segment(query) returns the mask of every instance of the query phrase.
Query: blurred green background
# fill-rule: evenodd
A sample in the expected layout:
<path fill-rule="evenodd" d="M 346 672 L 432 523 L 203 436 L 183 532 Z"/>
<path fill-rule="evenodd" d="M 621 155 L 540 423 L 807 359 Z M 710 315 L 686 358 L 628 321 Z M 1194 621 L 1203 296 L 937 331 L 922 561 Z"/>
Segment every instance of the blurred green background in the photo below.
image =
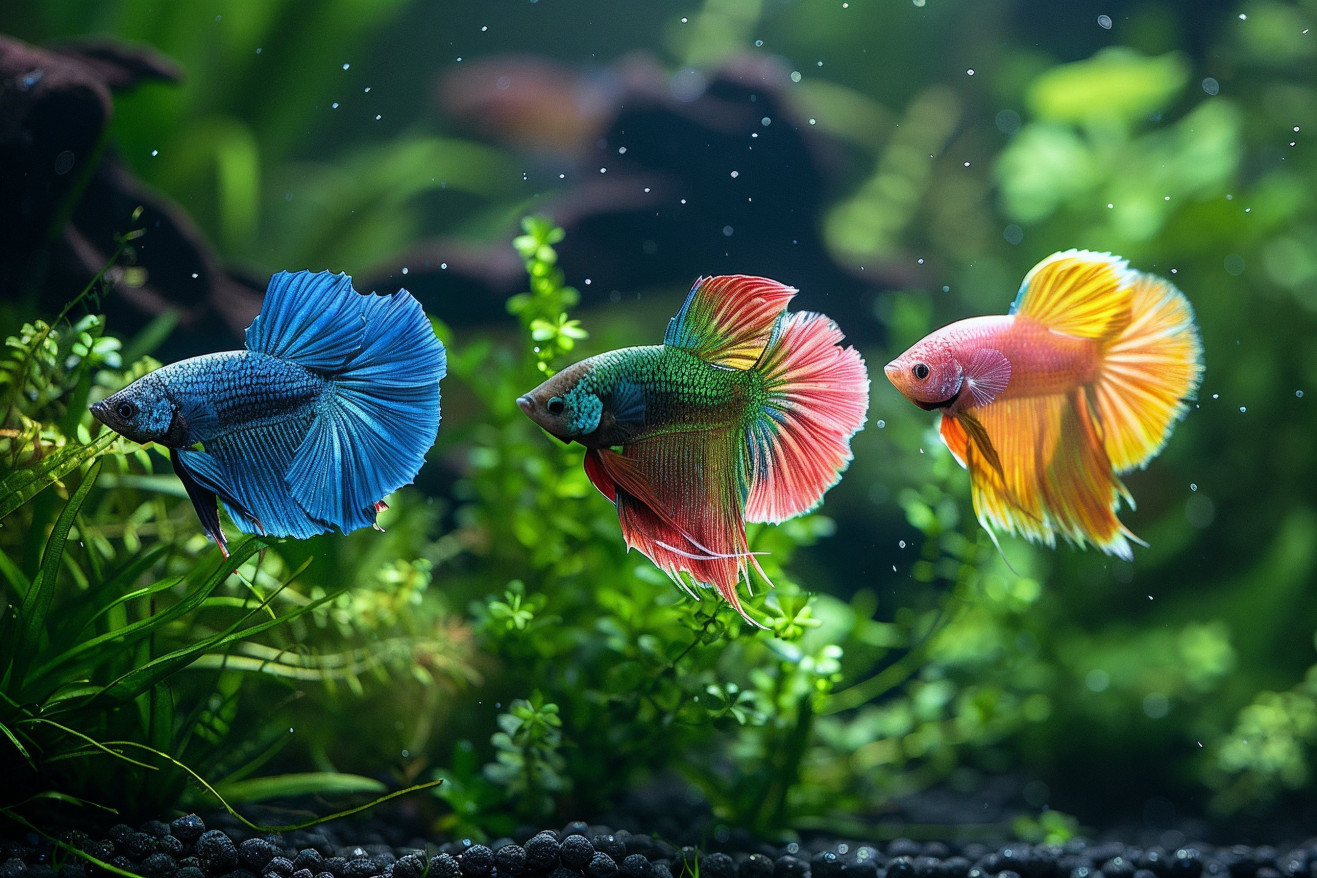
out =
<path fill-rule="evenodd" d="M 310 599 L 342 586 L 331 611 L 296 621 L 310 628 L 243 654 L 254 674 L 218 651 L 172 685 L 179 712 L 206 697 L 225 730 L 293 724 L 299 731 L 267 759 L 213 738 L 241 778 L 272 768 L 360 773 L 396 783 L 445 776 L 430 820 L 466 830 L 561 813 L 600 813 L 657 778 L 678 773 L 702 789 L 720 819 L 761 829 L 939 820 L 900 797 L 936 786 L 958 792 L 969 814 L 1003 802 L 1031 814 L 1063 811 L 1087 826 L 1208 818 L 1241 833 L 1284 815 L 1312 819 L 1317 731 L 1314 577 L 1317 566 L 1317 149 L 1317 2 L 1001 2 L 997 0 L 715 0 L 620 5 L 602 0 L 465 3 L 346 0 L 161 4 L 144 2 L 5 4 L 0 31 L 39 46 L 89 34 L 149 45 L 181 65 L 181 83 L 145 85 L 117 98 L 109 145 L 137 176 L 190 214 L 223 263 L 258 278 L 278 269 L 327 268 L 417 284 L 450 349 L 443 428 L 420 487 L 400 493 L 385 536 L 369 533 L 273 547 L 262 573 Z M 510 258 L 520 217 L 540 212 L 599 247 L 559 261 L 565 277 L 543 291 L 547 320 L 567 310 L 591 333 L 554 364 L 611 347 L 656 342 L 694 274 L 796 272 L 797 306 L 833 314 L 866 357 L 874 377 L 868 426 L 855 440 L 855 462 L 815 517 L 752 535 L 786 564 L 773 597 L 774 635 L 756 636 L 706 602 L 689 602 L 622 546 L 611 507 L 583 481 L 578 454 L 553 447 L 510 404 L 537 380 L 525 335 L 498 302 L 483 310 L 423 260 L 454 252 L 488 290 L 527 282 L 485 268 Z M 1121 516 L 1149 545 L 1129 563 L 1062 545 L 1054 551 L 1004 539 L 1002 559 L 973 522 L 967 480 L 936 437 L 935 419 L 897 396 L 879 367 L 932 328 L 962 317 L 1005 312 L 1024 273 L 1046 254 L 1072 247 L 1111 251 L 1178 284 L 1198 311 L 1207 365 L 1200 396 L 1158 460 L 1126 480 L 1140 507 Z M 179 545 L 160 564 L 180 572 L 209 551 L 159 456 L 138 453 L 95 488 L 81 524 L 109 567 L 162 540 Z M 774 103 L 759 151 L 719 152 L 720 118 L 701 115 L 695 96 L 730 66 Z M 601 211 L 624 211 L 609 239 L 583 219 L 620 141 L 639 175 L 676 183 L 672 201 Z M 54 505 L 3 531 L 2 549 L 34 569 Z M 619 132 L 607 121 L 649 102 L 677 114 Z M 29 296 L 5 304 L 5 334 L 47 313 Z M 261 679 L 291 649 L 312 670 Z M 216 326 L 214 347 L 165 348 L 171 358 L 236 345 Z M 769 146 L 800 141 L 805 151 L 777 165 Z M 712 133 L 659 148 L 687 122 Z M 659 252 L 628 233 L 653 218 Z M 169 522 L 124 533 L 122 519 Z"/>

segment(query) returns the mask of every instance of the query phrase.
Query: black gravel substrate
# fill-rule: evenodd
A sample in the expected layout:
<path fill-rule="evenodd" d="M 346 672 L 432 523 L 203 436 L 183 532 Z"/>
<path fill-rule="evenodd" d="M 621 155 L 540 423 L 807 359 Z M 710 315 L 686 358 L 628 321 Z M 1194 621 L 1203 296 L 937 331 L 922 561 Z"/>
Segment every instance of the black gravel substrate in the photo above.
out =
<path fill-rule="evenodd" d="M 344 844 L 332 824 L 275 836 L 210 827 L 201 818 L 191 814 L 168 823 L 152 820 L 135 829 L 125 825 L 113 826 L 102 839 L 71 831 L 60 840 L 95 859 L 144 878 L 1299 878 L 1317 878 L 1317 840 L 1286 848 L 1188 844 L 1136 847 L 1118 843 L 1073 841 L 1058 845 L 917 842 L 903 838 L 878 844 L 825 842 L 776 846 L 749 842 L 738 852 L 678 847 L 651 836 L 579 823 L 482 844 L 465 841 L 430 844 L 418 839 L 402 847 L 381 842 Z M 20 840 L 0 840 L 0 878 L 97 878 L 115 873 L 33 834 Z"/>

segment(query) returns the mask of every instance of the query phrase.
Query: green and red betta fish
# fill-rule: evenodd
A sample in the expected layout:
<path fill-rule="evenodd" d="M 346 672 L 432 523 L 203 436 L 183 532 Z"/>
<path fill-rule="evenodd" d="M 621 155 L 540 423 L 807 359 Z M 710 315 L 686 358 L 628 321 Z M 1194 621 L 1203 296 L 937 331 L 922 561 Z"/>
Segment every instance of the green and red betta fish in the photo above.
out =
<path fill-rule="evenodd" d="M 347 274 L 299 272 L 273 275 L 261 311 L 246 332 L 246 350 L 209 354 L 162 367 L 91 407 L 96 418 L 129 439 L 168 446 L 174 470 L 184 484 L 203 526 L 227 556 L 227 543 L 218 519 L 217 497 L 242 532 L 305 538 L 336 528 L 346 532 L 375 523 L 386 495 L 413 480 L 434 440 L 440 419 L 440 380 L 446 372 L 445 350 L 418 302 L 405 289 L 389 296 L 356 293 Z"/>
<path fill-rule="evenodd" d="M 743 579 L 749 589 L 751 566 L 768 581 L 747 543 L 745 521 L 778 523 L 815 507 L 851 460 L 850 440 L 863 424 L 867 409 L 869 381 L 863 360 L 853 348 L 841 348 L 842 332 L 823 314 L 784 311 L 796 290 L 764 277 L 728 276 L 698 279 L 658 346 L 631 347 L 602 354 L 572 365 L 517 400 L 520 407 L 536 423 L 562 441 L 585 445 L 585 469 L 592 483 L 616 505 L 624 539 L 694 596 L 683 575 L 702 586 L 712 587 L 748 621 L 757 624 L 740 605 L 737 588 Z"/>

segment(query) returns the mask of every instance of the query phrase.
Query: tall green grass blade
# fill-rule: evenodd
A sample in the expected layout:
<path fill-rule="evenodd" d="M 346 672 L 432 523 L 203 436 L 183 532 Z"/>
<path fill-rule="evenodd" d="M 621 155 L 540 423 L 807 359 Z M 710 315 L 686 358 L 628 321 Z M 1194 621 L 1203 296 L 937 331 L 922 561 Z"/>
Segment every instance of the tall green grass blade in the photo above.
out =
<path fill-rule="evenodd" d="M 275 798 L 309 795 L 344 795 L 364 793 L 373 794 L 384 793 L 387 789 L 383 783 L 375 779 L 362 776 L 332 772 L 310 772 L 269 776 L 215 785 L 216 792 L 231 802 L 260 802 Z"/>
<path fill-rule="evenodd" d="M 0 521 L 50 485 L 56 482 L 81 465 L 105 452 L 116 441 L 117 435 L 107 429 L 87 445 L 68 445 L 49 455 L 36 465 L 15 471 L 0 481 Z"/>
<path fill-rule="evenodd" d="M 68 535 L 78 514 L 92 487 L 101 468 L 101 462 L 98 458 L 90 467 L 57 519 L 46 544 L 39 573 L 24 598 L 20 611 L 20 616 L 13 659 L 11 685 L 22 686 L 25 682 L 26 673 L 34 658 L 37 644 L 47 622 L 47 616 L 53 597 Z"/>

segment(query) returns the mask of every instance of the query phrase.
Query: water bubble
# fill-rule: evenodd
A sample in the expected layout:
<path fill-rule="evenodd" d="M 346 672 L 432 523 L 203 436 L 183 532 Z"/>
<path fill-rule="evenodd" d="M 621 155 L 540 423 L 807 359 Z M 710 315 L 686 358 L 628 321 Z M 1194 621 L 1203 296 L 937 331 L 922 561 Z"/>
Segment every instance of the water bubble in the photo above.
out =
<path fill-rule="evenodd" d="M 1190 483 L 1189 487 L 1192 492 L 1196 492 L 1198 490 L 1198 486 L 1197 483 Z"/>
<path fill-rule="evenodd" d="M 334 102 L 330 105 L 332 109 L 336 109 L 340 107 L 339 102 Z"/>
<path fill-rule="evenodd" d="M 735 179 L 739 177 L 739 171 L 734 170 L 730 172 L 730 177 L 734 179 Z"/>
<path fill-rule="evenodd" d="M 972 68 L 968 68 L 966 72 L 968 76 L 974 76 L 976 71 Z"/>
<path fill-rule="evenodd" d="M 376 121 L 380 121 L 382 119 L 382 115 L 381 114 L 377 114 L 375 118 Z"/>
<path fill-rule="evenodd" d="M 1303 398 L 1304 395 L 1304 391 L 1300 389 L 1301 390 L 1296 390 L 1295 393 L 1296 398 Z"/>
<path fill-rule="evenodd" d="M 903 539 L 898 541 L 898 547 L 902 549 L 906 548 L 906 541 Z"/>
<path fill-rule="evenodd" d="M 816 124 L 816 120 L 815 118 L 811 118 L 808 120 L 808 124 L 812 126 Z"/>
<path fill-rule="evenodd" d="M 345 71 L 349 70 L 350 66 L 350 63 L 343 63 L 341 68 Z"/>
<path fill-rule="evenodd" d="M 151 152 L 151 156 L 155 157 L 159 155 L 158 150 L 154 149 Z"/>
<path fill-rule="evenodd" d="M 409 268 L 404 266 L 403 268 L 402 266 L 401 273 L 406 276 L 409 272 Z"/>
<path fill-rule="evenodd" d="M 761 118 L 760 122 L 763 127 L 767 127 L 771 125 L 772 120 L 771 117 L 766 116 Z"/>
<path fill-rule="evenodd" d="M 368 86 L 363 89 L 364 93 L 370 93 L 371 89 L 372 88 Z"/>
<path fill-rule="evenodd" d="M 1094 669 L 1087 674 L 1085 680 L 1085 684 L 1090 691 L 1097 693 L 1103 692 L 1109 687 L 1110 681 L 1110 677 L 1108 673 L 1101 669 Z"/>
<path fill-rule="evenodd" d="M 1010 244 L 1017 245 L 1022 242 L 1024 235 L 1022 228 L 1018 225 L 1014 224 L 1008 224 L 1003 231 L 1003 238 Z"/>
<path fill-rule="evenodd" d="M 1003 109 L 996 114 L 995 120 L 995 124 L 998 130 L 1005 134 L 1014 134 L 1021 128 L 1021 118 L 1018 112 L 1011 109 Z"/>
<path fill-rule="evenodd" d="M 61 176 L 68 173 L 73 167 L 75 163 L 75 155 L 73 151 L 67 149 L 60 152 L 56 157 L 54 164 L 54 169 L 56 174 Z"/>
<path fill-rule="evenodd" d="M 1240 406 L 1239 409 L 1240 413 L 1246 413 L 1247 409 L 1246 406 Z"/>
<path fill-rule="evenodd" d="M 729 237 L 733 236 L 733 227 L 730 225 L 725 225 L 722 230 L 724 236 Z"/>
<path fill-rule="evenodd" d="M 192 279 L 198 279 L 199 277 L 199 273 L 195 272 L 194 271 L 191 275 Z"/>
<path fill-rule="evenodd" d="M 878 429 L 884 429 L 886 425 L 884 419 L 878 419 L 875 423 Z"/>
<path fill-rule="evenodd" d="M 599 170 L 600 173 L 603 174 L 607 172 L 607 168 L 602 166 Z"/>
<path fill-rule="evenodd" d="M 923 8 L 926 4 L 926 0 L 913 0 L 913 5 L 918 8 Z"/>
<path fill-rule="evenodd" d="M 798 71 L 791 71 L 790 78 L 792 81 L 797 83 L 801 81 L 803 75 Z"/>
<path fill-rule="evenodd" d="M 1202 80 L 1201 86 L 1204 92 L 1213 96 L 1219 94 L 1220 88 L 1219 82 L 1214 77 L 1208 77 Z"/>
<path fill-rule="evenodd" d="M 1164 718 L 1169 713 L 1170 707 L 1169 699 L 1164 694 L 1155 692 L 1147 695 L 1143 700 L 1143 711 L 1149 718 L 1156 719 Z"/>
<path fill-rule="evenodd" d="M 1106 14 L 1098 15 L 1097 22 L 1103 29 L 1111 30 L 1112 26 L 1112 19 Z"/>
<path fill-rule="evenodd" d="M 755 40 L 754 45 L 757 47 L 762 47 L 763 45 L 763 40 L 761 39 L 757 39 L 759 40 Z"/>
<path fill-rule="evenodd" d="M 1239 276 L 1243 273 L 1245 266 L 1245 261 L 1241 255 L 1232 253 L 1226 256 L 1223 263 L 1226 271 L 1233 276 Z"/>

